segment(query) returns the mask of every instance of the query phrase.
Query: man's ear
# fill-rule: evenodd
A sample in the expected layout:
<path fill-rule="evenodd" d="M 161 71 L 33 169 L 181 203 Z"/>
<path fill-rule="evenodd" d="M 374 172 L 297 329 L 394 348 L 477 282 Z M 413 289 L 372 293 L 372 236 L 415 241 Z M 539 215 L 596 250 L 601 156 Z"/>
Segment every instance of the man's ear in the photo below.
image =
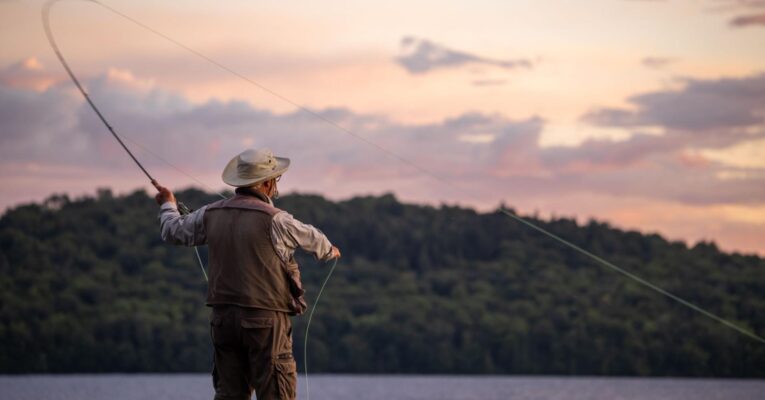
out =
<path fill-rule="evenodd" d="M 268 181 L 264 182 L 264 184 L 266 187 L 267 192 L 270 196 L 270 194 L 274 188 L 275 184 L 275 180 L 273 179 L 269 179 Z"/>

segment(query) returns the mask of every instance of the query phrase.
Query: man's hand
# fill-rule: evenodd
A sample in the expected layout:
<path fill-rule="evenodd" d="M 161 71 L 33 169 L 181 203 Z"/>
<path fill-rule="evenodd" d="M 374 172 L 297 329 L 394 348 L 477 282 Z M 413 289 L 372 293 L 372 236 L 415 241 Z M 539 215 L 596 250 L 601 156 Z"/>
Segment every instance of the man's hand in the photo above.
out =
<path fill-rule="evenodd" d="M 174 194 L 168 189 L 162 186 L 155 180 L 151 182 L 158 191 L 155 197 L 155 199 L 158 205 L 161 205 L 169 201 L 176 204 L 176 200 Z"/>
<path fill-rule="evenodd" d="M 341 256 L 340 250 L 335 246 L 332 246 L 329 256 L 328 255 L 327 260 L 330 260 L 340 258 Z"/>

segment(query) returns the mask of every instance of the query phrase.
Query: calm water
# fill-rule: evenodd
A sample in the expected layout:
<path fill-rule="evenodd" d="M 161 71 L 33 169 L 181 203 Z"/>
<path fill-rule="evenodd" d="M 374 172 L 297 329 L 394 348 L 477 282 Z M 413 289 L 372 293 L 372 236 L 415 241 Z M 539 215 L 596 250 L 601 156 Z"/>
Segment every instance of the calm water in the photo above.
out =
<path fill-rule="evenodd" d="M 310 378 L 311 400 L 415 400 L 455 399 L 496 400 L 518 399 L 529 400 L 627 400 L 631 399 L 698 400 L 712 399 L 729 400 L 765 399 L 765 380 L 716 380 L 704 379 L 549 377 L 511 377 L 497 376 L 485 377 L 463 376 L 405 376 L 315 375 Z M 102 400 L 210 400 L 213 396 L 209 375 L 204 374 L 150 375 L 76 375 L 54 376 L 41 375 L 21 376 L 0 376 L 0 400 L 68 400 L 73 399 Z M 304 382 L 301 378 L 299 385 L 300 399 L 306 399 Z"/>

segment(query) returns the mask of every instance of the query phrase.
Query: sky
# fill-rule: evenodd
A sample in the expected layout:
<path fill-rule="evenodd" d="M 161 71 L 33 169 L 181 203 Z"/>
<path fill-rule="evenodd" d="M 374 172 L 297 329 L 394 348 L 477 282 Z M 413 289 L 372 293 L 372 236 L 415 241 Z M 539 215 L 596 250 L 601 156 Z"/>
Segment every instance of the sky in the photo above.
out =
<path fill-rule="evenodd" d="M 333 199 L 392 192 L 402 201 L 430 204 L 457 204 L 490 211 L 503 203 L 523 214 L 605 221 L 616 227 L 650 233 L 685 242 L 712 241 L 725 250 L 765 256 L 765 0 L 679 0 L 397 1 L 376 2 L 185 1 L 102 0 L 103 4 L 170 37 L 249 79 L 243 80 L 97 4 L 78 0 L 56 2 L 51 11 L 51 26 L 62 52 L 108 120 L 159 182 L 175 190 L 196 186 L 212 191 L 226 188 L 219 177 L 227 161 L 246 148 L 267 147 L 293 161 L 280 186 L 280 192 L 318 193 Z M 75 90 L 45 39 L 40 16 L 42 1 L 0 0 L 0 210 L 47 198 L 50 194 L 93 195 L 98 187 L 110 187 L 120 194 L 151 186 Z"/>

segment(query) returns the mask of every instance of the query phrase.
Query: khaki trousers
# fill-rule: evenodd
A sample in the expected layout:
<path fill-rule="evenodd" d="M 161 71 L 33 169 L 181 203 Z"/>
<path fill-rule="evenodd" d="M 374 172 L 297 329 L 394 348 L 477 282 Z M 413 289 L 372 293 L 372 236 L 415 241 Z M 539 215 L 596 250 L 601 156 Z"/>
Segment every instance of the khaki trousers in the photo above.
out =
<path fill-rule="evenodd" d="M 297 372 L 292 350 L 292 332 L 291 321 L 286 313 L 266 310 L 227 305 L 213 307 L 210 318 L 212 340 L 214 348 L 213 384 L 215 391 L 215 400 L 235 400 L 250 399 L 254 390 L 258 400 L 294 400 L 296 396 Z"/>

